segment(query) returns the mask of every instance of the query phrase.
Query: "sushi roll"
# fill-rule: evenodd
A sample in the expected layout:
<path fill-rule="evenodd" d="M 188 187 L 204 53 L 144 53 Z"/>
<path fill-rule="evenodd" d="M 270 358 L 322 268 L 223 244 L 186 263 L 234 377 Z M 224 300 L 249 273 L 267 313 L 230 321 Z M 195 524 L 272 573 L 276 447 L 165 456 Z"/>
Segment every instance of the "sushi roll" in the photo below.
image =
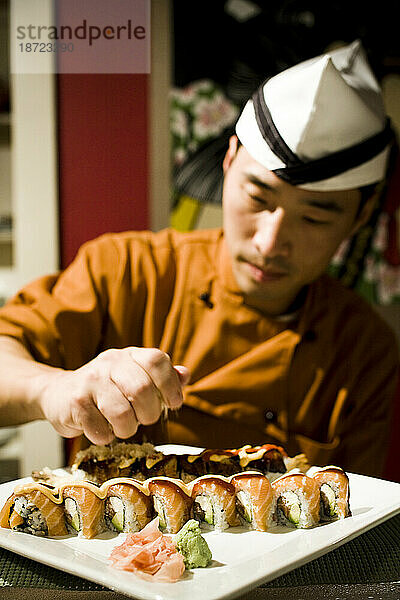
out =
<path fill-rule="evenodd" d="M 63 507 L 52 492 L 54 488 L 49 488 L 41 484 L 29 484 L 19 490 L 14 492 L 8 499 L 4 505 L 0 513 L 0 526 L 22 532 L 32 534 L 38 536 L 62 536 L 68 533 L 65 522 Z"/>
<path fill-rule="evenodd" d="M 132 477 L 145 479 L 147 476 L 142 474 L 144 459 L 149 456 L 162 458 L 162 453 L 157 453 L 153 445 L 149 443 L 140 444 L 124 442 L 119 442 L 106 445 L 91 445 L 87 448 L 78 452 L 73 463 L 71 468 L 73 473 L 79 470 L 83 472 L 85 480 L 100 484 L 112 478 L 123 477 Z"/>
<path fill-rule="evenodd" d="M 349 500 L 349 479 L 347 475 L 341 468 L 333 466 L 328 466 L 317 471 L 312 477 L 317 482 L 320 492 L 320 516 L 322 521 L 331 521 L 339 519 L 343 519 L 351 515 Z"/>
<path fill-rule="evenodd" d="M 273 489 L 270 482 L 263 474 L 254 472 L 248 472 L 235 475 L 231 478 L 231 482 L 234 486 L 236 495 L 236 509 L 242 524 L 252 529 L 260 531 L 266 531 L 271 524 L 275 508 L 275 498 Z"/>
<path fill-rule="evenodd" d="M 206 465 L 206 471 L 208 474 L 221 475 L 225 477 L 228 477 L 242 471 L 239 461 L 236 450 L 208 450 L 203 453 L 203 460 Z"/>
<path fill-rule="evenodd" d="M 196 455 L 185 454 L 178 456 L 178 462 L 179 474 L 180 478 L 183 482 L 188 483 L 201 476 L 207 474 L 207 467 L 205 462 L 203 459 L 202 454 Z"/>
<path fill-rule="evenodd" d="M 237 454 L 237 450 L 207 450 L 204 457 L 207 464 L 207 472 L 211 475 L 222 475 L 225 477 L 229 477 L 238 473 L 242 470 L 239 462 L 239 458 Z"/>
<path fill-rule="evenodd" d="M 176 534 L 182 527 L 191 517 L 192 500 L 190 496 L 186 493 L 185 484 L 177 480 L 161 477 L 146 480 L 145 484 L 151 496 L 155 512 L 159 518 L 159 526 L 162 532 Z"/>
<path fill-rule="evenodd" d="M 105 530 L 104 517 L 104 508 L 100 490 L 95 484 L 88 482 L 79 482 L 63 485 L 60 489 L 60 493 L 64 501 L 64 506 L 65 518 L 69 532 L 76 533 L 80 536 L 89 539 L 94 537 Z"/>
<path fill-rule="evenodd" d="M 177 456 L 172 454 L 168 455 L 165 455 L 157 451 L 152 454 L 142 459 L 142 473 L 145 479 L 157 477 L 161 477 L 178 478 L 177 463 Z"/>
<path fill-rule="evenodd" d="M 233 484 L 221 476 L 206 475 L 195 480 L 190 484 L 191 494 L 193 501 L 193 512 L 194 518 L 202 524 L 214 529 L 220 531 L 232 526 L 237 526 L 241 524 L 236 512 L 236 503 L 235 488 Z"/>
<path fill-rule="evenodd" d="M 108 529 L 118 532 L 127 532 L 134 533 L 139 531 L 144 528 L 147 523 L 151 521 L 153 511 L 152 502 L 149 494 L 141 484 L 132 480 L 119 478 L 108 481 L 101 487 L 105 494 L 104 505 L 104 514 L 105 524 Z"/>
<path fill-rule="evenodd" d="M 300 528 L 309 528 L 318 524 L 319 520 L 319 508 L 320 498 L 319 487 L 316 481 L 312 478 L 307 476 L 302 473 L 290 473 L 281 477 L 273 482 L 272 485 L 275 494 L 276 510 L 275 518 L 278 524 Z"/>
<path fill-rule="evenodd" d="M 268 444 L 264 444 L 266 445 L 253 447 L 249 446 L 244 446 L 238 450 L 238 455 L 241 471 L 251 470 L 254 471 L 259 471 L 272 481 L 288 471 L 285 464 L 286 452 L 279 446 Z"/>

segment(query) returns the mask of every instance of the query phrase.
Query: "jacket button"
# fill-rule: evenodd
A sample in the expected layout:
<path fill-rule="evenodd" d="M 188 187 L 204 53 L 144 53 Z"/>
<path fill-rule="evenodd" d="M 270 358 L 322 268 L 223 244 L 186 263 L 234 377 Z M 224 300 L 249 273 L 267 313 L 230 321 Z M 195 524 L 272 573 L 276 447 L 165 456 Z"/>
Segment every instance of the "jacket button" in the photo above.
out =
<path fill-rule="evenodd" d="M 264 414 L 265 421 L 270 422 L 276 421 L 277 416 L 275 412 L 269 409 L 267 409 Z"/>

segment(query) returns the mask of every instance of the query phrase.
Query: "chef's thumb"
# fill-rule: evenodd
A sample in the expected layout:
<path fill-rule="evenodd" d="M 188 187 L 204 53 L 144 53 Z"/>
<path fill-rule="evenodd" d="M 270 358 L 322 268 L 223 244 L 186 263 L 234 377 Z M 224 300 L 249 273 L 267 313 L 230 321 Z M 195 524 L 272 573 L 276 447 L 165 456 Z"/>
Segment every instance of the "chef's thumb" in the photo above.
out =
<path fill-rule="evenodd" d="M 191 374 L 188 368 L 182 365 L 175 365 L 174 368 L 175 370 L 178 374 L 180 381 L 182 385 L 187 385 L 189 382 Z"/>

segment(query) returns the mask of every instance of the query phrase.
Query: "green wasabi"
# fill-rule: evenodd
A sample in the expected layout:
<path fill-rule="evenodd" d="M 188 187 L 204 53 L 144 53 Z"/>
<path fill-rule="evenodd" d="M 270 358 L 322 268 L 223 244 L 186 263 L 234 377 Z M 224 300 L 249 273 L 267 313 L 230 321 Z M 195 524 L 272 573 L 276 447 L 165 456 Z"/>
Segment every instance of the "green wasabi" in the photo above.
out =
<path fill-rule="evenodd" d="M 191 519 L 184 525 L 175 537 L 175 542 L 179 551 L 183 555 L 185 566 L 187 569 L 199 567 L 205 567 L 210 563 L 212 556 L 210 549 L 200 530 L 199 524 L 196 520 Z"/>

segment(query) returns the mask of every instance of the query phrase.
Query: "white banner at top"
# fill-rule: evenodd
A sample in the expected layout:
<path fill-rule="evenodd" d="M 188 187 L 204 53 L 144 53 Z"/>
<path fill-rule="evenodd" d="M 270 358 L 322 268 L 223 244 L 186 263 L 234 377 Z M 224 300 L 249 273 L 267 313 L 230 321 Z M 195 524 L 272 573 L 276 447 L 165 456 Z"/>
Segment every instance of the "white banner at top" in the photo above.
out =
<path fill-rule="evenodd" d="M 11 0 L 10 35 L 11 73 L 150 73 L 150 0 L 56 0 L 52 2 L 48 0 Z"/>

